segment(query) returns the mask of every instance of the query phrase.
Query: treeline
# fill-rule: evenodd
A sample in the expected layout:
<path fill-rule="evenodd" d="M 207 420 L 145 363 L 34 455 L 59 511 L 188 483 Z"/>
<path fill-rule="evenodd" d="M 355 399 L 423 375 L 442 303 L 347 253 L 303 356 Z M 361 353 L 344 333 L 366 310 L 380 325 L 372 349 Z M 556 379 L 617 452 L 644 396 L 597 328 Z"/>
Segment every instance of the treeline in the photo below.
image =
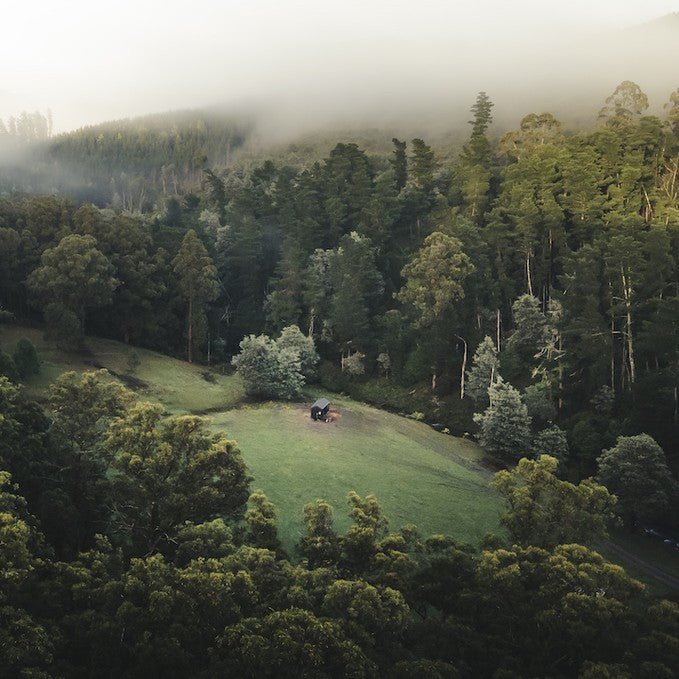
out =
<path fill-rule="evenodd" d="M 129 211 L 148 212 L 163 198 L 195 190 L 199 187 L 203 170 L 209 167 L 224 167 L 229 165 L 233 155 L 244 143 L 251 131 L 248 122 L 237 122 L 217 113 L 191 111 L 162 114 L 101 124 L 58 136 L 49 145 L 45 152 L 47 162 L 51 163 L 52 181 L 71 194 L 76 191 L 98 205 L 111 205 L 116 208 Z"/>
<path fill-rule="evenodd" d="M 162 205 L 167 197 L 199 190 L 203 170 L 209 167 L 226 167 L 251 133 L 253 125 L 244 118 L 236 120 L 214 111 L 185 111 L 115 121 L 89 127 L 52 137 L 52 114 L 26 113 L 0 122 L 0 192 L 59 193 L 71 196 L 78 202 L 91 202 L 101 207 L 110 205 L 118 209 L 133 212 L 149 212 Z"/>
<path fill-rule="evenodd" d="M 579 476 L 593 473 L 596 458 L 622 434 L 650 433 L 676 462 L 679 427 L 679 94 L 671 95 L 666 119 L 645 115 L 648 99 L 635 83 L 625 82 L 608 98 L 593 131 L 566 134 L 552 114 L 531 114 L 496 144 L 491 142 L 492 101 L 482 92 L 472 108 L 471 134 L 457 162 L 442 164 L 425 140 L 394 140 L 390 157 L 370 157 L 354 144 L 338 144 L 325 161 L 298 170 L 267 161 L 251 170 L 203 171 L 200 192 L 168 197 L 162 210 L 142 215 L 115 209 L 102 210 L 53 197 L 15 197 L 0 202 L 2 275 L 1 303 L 24 318 L 39 308 L 49 320 L 48 328 L 65 342 L 89 331 L 176 353 L 190 350 L 200 360 L 228 361 L 243 337 L 295 325 L 314 338 L 322 357 L 321 378 L 327 386 L 439 422 L 458 433 L 473 430 L 472 413 L 486 406 L 466 389 L 478 377 L 476 352 L 489 341 L 498 358 L 487 387 L 501 375 L 527 405 L 535 434 L 554 423 L 567 433 L 571 466 Z M 70 264 L 85 257 L 92 268 L 89 273 Z"/>
<path fill-rule="evenodd" d="M 53 123 L 51 111 L 48 110 L 47 114 L 43 114 L 38 111 L 30 112 L 25 111 L 17 116 L 11 116 L 5 120 L 0 119 L 0 150 L 11 144 L 27 144 L 48 140 L 52 135 Z"/>
<path fill-rule="evenodd" d="M 0 376 L 0 645 L 0 675 L 43 678 L 128 677 L 374 677 L 505 678 L 552 677 L 670 679 L 679 663 L 679 606 L 649 596 L 640 583 L 581 543 L 602 538 L 615 503 L 608 491 L 590 479 L 576 486 L 555 477 L 556 459 L 522 460 L 515 470 L 498 473 L 492 484 L 508 503 L 503 522 L 513 546 L 504 546 L 498 537 L 488 535 L 479 551 L 443 535 L 421 536 L 412 524 L 392 532 L 376 498 L 349 493 L 350 526 L 342 535 L 335 530 L 331 505 L 320 499 L 303 507 L 304 528 L 290 556 L 277 536 L 276 509 L 261 491 L 249 492 L 249 480 L 236 443 L 210 431 L 206 421 L 195 416 L 164 416 L 162 406 L 140 402 L 102 373 L 64 373 L 50 389 L 45 408 L 25 398 L 14 384 Z"/>

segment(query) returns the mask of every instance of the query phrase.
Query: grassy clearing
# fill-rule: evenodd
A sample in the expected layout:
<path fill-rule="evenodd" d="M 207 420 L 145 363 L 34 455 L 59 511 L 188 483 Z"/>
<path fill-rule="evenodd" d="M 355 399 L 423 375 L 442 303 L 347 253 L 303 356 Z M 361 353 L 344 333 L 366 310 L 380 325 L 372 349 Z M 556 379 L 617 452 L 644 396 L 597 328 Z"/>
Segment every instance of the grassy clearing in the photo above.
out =
<path fill-rule="evenodd" d="M 0 345 L 11 355 L 20 337 L 26 337 L 35 345 L 42 363 L 40 374 L 27 381 L 26 389 L 29 396 L 39 399 L 43 397 L 48 386 L 62 373 L 69 370 L 84 371 L 102 367 L 121 377 L 121 381 L 131 383 L 139 398 L 161 403 L 171 412 L 199 412 L 232 408 L 242 401 L 244 394 L 240 380 L 235 376 L 209 373 L 211 381 L 205 379 L 206 368 L 143 349 L 130 347 L 115 341 L 89 337 L 85 342 L 89 351 L 88 355 L 63 352 L 50 343 L 45 341 L 42 330 L 12 325 L 0 329 Z M 128 374 L 128 358 L 134 350 L 141 361 L 133 374 Z"/>
<path fill-rule="evenodd" d="M 135 349 L 111 340 L 87 338 L 88 355 L 65 353 L 43 339 L 42 330 L 18 326 L 5 326 L 0 337 L 3 348 L 11 353 L 20 337 L 27 337 L 37 348 L 42 364 L 41 374 L 29 380 L 25 388 L 31 397 L 42 399 L 48 386 L 65 370 L 85 371 L 103 366 L 126 383 L 132 381 L 138 397 L 162 403 L 171 412 L 209 413 L 213 426 L 237 440 L 254 479 L 253 488 L 262 488 L 279 509 L 281 537 L 289 548 L 300 538 L 303 504 L 324 497 L 335 506 L 338 530 L 348 527 L 346 499 L 349 491 L 377 496 L 393 530 L 407 523 L 415 523 L 423 534 L 447 533 L 463 541 L 476 542 L 487 532 L 497 532 L 500 501 L 488 487 L 489 472 L 482 465 L 483 452 L 472 442 L 438 433 L 427 426 L 335 395 L 331 399 L 340 416 L 331 424 L 311 422 L 307 405 L 271 403 L 241 407 L 245 394 L 237 376 L 212 375 L 214 382 L 204 379 L 205 368 L 142 349 Z M 135 350 L 141 362 L 132 375 L 128 375 L 128 356 Z"/>
<path fill-rule="evenodd" d="M 499 532 L 500 499 L 488 486 L 490 473 L 480 465 L 482 452 L 473 442 L 438 433 L 425 425 L 346 399 L 332 398 L 332 404 L 339 412 L 338 420 L 328 424 L 311 421 L 307 405 L 271 403 L 246 407 L 212 415 L 213 426 L 237 440 L 254 478 L 253 487 L 263 489 L 279 510 L 279 531 L 288 548 L 300 538 L 302 527 L 302 510 L 305 503 L 322 497 L 335 507 L 336 525 L 340 531 L 349 525 L 346 497 L 349 491 L 376 495 L 392 529 L 414 522 L 423 534 L 445 533 L 475 544 L 487 532 Z"/>
<path fill-rule="evenodd" d="M 333 394 L 331 401 L 341 417 L 329 424 L 311 422 L 306 405 L 271 403 L 243 406 L 244 391 L 238 377 L 210 373 L 208 381 L 205 368 L 143 349 L 133 348 L 111 340 L 87 338 L 87 354 L 67 354 L 44 340 L 41 329 L 11 325 L 0 328 L 0 347 L 12 354 L 19 338 L 26 337 L 35 345 L 42 363 L 41 373 L 24 385 L 29 396 L 43 400 L 47 387 L 65 370 L 83 371 L 103 367 L 133 386 L 139 398 L 158 402 L 174 413 L 209 413 L 214 428 L 237 440 L 254 479 L 253 488 L 262 488 L 278 507 L 280 534 L 289 549 L 300 538 L 303 504 L 318 498 L 328 499 L 335 507 L 338 530 L 348 527 L 346 496 L 350 490 L 377 496 L 393 530 L 414 522 L 423 534 L 446 533 L 475 544 L 486 532 L 499 532 L 500 499 L 487 487 L 491 473 L 484 465 L 484 453 L 474 442 L 441 434 L 422 424 Z M 674 576 L 679 578 L 679 557 L 667 547 L 648 537 L 616 533 L 612 540 L 637 557 Z M 602 554 L 648 584 L 654 593 L 668 595 L 668 589 L 620 555 L 602 548 Z M 128 374 L 128 358 L 134 350 L 141 361 L 132 375 Z"/>

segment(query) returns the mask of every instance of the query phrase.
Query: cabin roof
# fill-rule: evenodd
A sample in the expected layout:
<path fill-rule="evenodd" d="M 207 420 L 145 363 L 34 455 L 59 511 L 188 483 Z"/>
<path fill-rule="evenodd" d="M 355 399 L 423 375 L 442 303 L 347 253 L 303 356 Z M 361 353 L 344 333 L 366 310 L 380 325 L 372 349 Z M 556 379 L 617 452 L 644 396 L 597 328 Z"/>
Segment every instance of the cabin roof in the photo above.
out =
<path fill-rule="evenodd" d="M 318 408 L 322 410 L 329 406 L 330 404 L 329 400 L 325 398 L 320 398 L 312 405 L 312 409 L 314 408 Z"/>

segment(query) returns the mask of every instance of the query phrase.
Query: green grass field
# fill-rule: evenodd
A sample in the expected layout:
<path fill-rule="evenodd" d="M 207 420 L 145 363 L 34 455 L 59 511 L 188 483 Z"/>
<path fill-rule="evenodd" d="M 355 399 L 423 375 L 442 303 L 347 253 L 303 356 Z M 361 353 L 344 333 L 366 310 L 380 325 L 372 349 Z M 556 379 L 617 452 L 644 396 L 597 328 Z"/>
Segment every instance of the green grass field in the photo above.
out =
<path fill-rule="evenodd" d="M 238 376 L 207 373 L 206 368 L 142 349 L 135 349 L 111 340 L 87 338 L 87 353 L 67 354 L 44 340 L 41 329 L 10 325 L 0 328 L 0 346 L 11 355 L 20 337 L 29 338 L 37 348 L 42 364 L 41 373 L 24 385 L 29 396 L 43 400 L 47 386 L 66 370 L 84 371 L 104 367 L 134 389 L 140 399 L 160 402 L 172 413 L 195 413 L 208 415 L 212 426 L 237 441 L 253 478 L 252 488 L 262 488 L 278 508 L 280 535 L 289 549 L 300 539 L 303 504 L 321 497 L 334 505 L 337 529 L 342 530 L 349 525 L 347 495 L 352 489 L 362 495 L 375 494 L 393 531 L 408 523 L 416 523 L 422 534 L 445 533 L 474 544 L 487 532 L 501 532 L 498 522 L 502 502 L 488 486 L 491 473 L 484 465 L 484 452 L 474 442 L 441 434 L 423 424 L 326 392 L 338 417 L 330 424 L 311 421 L 307 404 L 245 404 L 244 390 Z M 611 538 L 619 547 L 675 577 L 679 577 L 679 557 L 664 546 L 648 539 L 618 532 Z M 631 561 L 604 547 L 604 555 L 626 567 L 630 573 L 649 583 L 653 592 L 664 595 L 672 591 Z M 128 371 L 128 358 L 134 350 L 141 361 L 132 375 Z M 310 403 L 321 393 L 310 387 L 307 394 Z"/>
<path fill-rule="evenodd" d="M 204 379 L 205 368 L 141 349 L 135 349 L 141 361 L 133 376 L 139 398 L 160 402 L 171 412 L 208 413 L 213 427 L 237 441 L 253 478 L 253 488 L 262 488 L 279 509 L 279 528 L 283 541 L 289 548 L 300 538 L 303 504 L 323 497 L 334 505 L 337 526 L 340 530 L 348 526 L 347 495 L 352 489 L 362 495 L 375 494 L 394 531 L 404 524 L 415 523 L 423 534 L 447 533 L 462 541 L 477 542 L 485 533 L 499 530 L 500 499 L 487 487 L 490 474 L 482 465 L 483 452 L 473 442 L 441 434 L 423 424 L 346 399 L 332 397 L 332 407 L 339 412 L 336 420 L 329 424 L 311 421 L 307 405 L 271 403 L 243 406 L 243 387 L 236 376 L 214 375 L 214 383 Z M 63 353 L 44 340 L 41 330 L 7 325 L 0 332 L 2 347 L 11 353 L 21 336 L 33 341 L 42 362 L 41 373 L 25 385 L 29 396 L 42 398 L 48 385 L 66 370 L 86 370 L 101 366 L 126 379 L 128 355 L 133 349 L 115 341 L 87 338 L 88 355 Z"/>
<path fill-rule="evenodd" d="M 73 354 L 60 351 L 51 343 L 44 340 L 42 330 L 12 325 L 0 328 L 0 346 L 11 355 L 19 338 L 26 337 L 35 345 L 42 363 L 40 374 L 29 379 L 26 384 L 26 392 L 37 400 L 43 397 L 48 386 L 62 373 L 69 370 L 84 371 L 102 367 L 121 377 L 123 382 L 131 378 L 136 382 L 136 391 L 140 399 L 162 403 L 170 412 L 200 412 L 232 408 L 242 402 L 244 392 L 238 376 L 210 373 L 211 382 L 205 379 L 206 368 L 147 350 L 130 347 L 115 341 L 88 337 L 86 343 L 88 354 Z M 133 350 L 138 354 L 140 362 L 133 374 L 128 373 L 128 357 Z"/>
<path fill-rule="evenodd" d="M 474 443 L 439 433 L 423 424 L 345 399 L 332 397 L 332 406 L 337 412 L 337 419 L 329 424 L 311 421 L 307 405 L 271 403 L 246 407 L 212 415 L 213 426 L 237 441 L 254 478 L 253 487 L 263 489 L 279 510 L 279 531 L 287 547 L 298 541 L 302 527 L 302 510 L 305 503 L 321 498 L 328 500 L 335 509 L 336 526 L 340 529 L 348 527 L 347 494 L 353 489 L 361 495 L 375 494 L 393 530 L 409 523 L 415 523 L 423 534 L 445 533 L 475 544 L 487 532 L 499 532 L 498 519 L 501 507 L 499 498 L 488 486 L 490 473 L 480 465 L 481 451 Z"/>

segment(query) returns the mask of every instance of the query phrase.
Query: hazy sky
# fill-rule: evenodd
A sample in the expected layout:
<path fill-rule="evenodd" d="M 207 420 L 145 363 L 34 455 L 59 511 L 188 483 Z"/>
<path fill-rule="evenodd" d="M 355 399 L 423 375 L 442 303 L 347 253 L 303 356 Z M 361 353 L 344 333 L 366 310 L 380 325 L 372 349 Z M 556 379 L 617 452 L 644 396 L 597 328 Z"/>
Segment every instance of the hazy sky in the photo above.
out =
<path fill-rule="evenodd" d="M 0 118 L 26 110 L 52 110 L 58 131 L 112 118 L 218 103 L 287 106 L 289 117 L 317 114 L 350 114 L 354 108 L 367 113 L 382 106 L 405 107 L 440 88 L 448 92 L 459 82 L 461 94 L 489 87 L 483 80 L 519 78 L 514 71 L 549 59 L 550 45 L 574 31 L 585 44 L 589 34 L 623 29 L 679 9 L 677 0 L 439 0 L 108 0 L 37 0 L 4 4 L 0 40 Z"/>

